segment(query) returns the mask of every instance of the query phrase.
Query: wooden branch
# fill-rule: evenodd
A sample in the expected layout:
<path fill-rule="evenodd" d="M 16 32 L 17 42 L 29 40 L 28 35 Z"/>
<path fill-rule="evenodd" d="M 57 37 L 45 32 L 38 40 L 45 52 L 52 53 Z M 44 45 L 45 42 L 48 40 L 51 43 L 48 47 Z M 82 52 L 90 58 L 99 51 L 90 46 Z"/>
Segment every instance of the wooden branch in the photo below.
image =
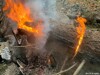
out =
<path fill-rule="evenodd" d="M 19 60 L 17 60 L 17 64 L 18 64 L 20 68 L 24 68 L 26 65 L 22 62 Z"/>
<path fill-rule="evenodd" d="M 68 55 L 64 60 L 63 65 L 61 67 L 60 71 L 62 71 L 68 59 Z"/>
<path fill-rule="evenodd" d="M 70 70 L 76 66 L 78 64 L 76 63 L 74 64 L 70 67 L 67 69 L 54 74 L 52 75 L 58 75 L 66 72 Z"/>
<path fill-rule="evenodd" d="M 86 62 L 87 61 L 83 60 L 82 61 L 76 70 L 73 74 L 74 75 L 78 75 L 78 74 Z"/>
<path fill-rule="evenodd" d="M 34 47 L 34 45 L 27 45 L 23 46 L 10 46 L 15 48 L 26 47 Z"/>

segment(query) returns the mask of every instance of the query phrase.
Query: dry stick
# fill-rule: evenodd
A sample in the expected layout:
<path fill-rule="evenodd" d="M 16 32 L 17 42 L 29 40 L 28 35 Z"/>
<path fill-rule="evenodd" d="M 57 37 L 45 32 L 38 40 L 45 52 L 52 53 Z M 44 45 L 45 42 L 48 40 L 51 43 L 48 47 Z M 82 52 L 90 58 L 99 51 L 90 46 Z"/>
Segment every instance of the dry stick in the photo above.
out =
<path fill-rule="evenodd" d="M 25 46 L 10 46 L 12 47 L 16 47 L 14 48 L 18 47 L 16 48 L 21 47 L 30 47 L 34 45 L 27 45 Z"/>
<path fill-rule="evenodd" d="M 74 64 L 70 67 L 67 69 L 54 74 L 52 75 L 58 75 L 66 72 L 70 70 L 76 66 L 78 64 L 76 63 Z"/>
<path fill-rule="evenodd" d="M 73 74 L 74 75 L 78 75 L 78 74 L 86 62 L 87 61 L 83 60 L 82 61 L 76 70 Z"/>
<path fill-rule="evenodd" d="M 31 47 L 36 49 L 40 49 L 38 48 L 33 45 L 27 45 L 25 46 L 11 46 L 9 47 L 16 48 L 20 48 Z"/>
<path fill-rule="evenodd" d="M 24 68 L 22 64 L 23 63 L 20 63 L 17 59 L 17 64 L 19 65 L 19 69 L 22 74 L 24 75 L 23 70 L 22 72 L 22 68 Z"/>
<path fill-rule="evenodd" d="M 21 61 L 17 60 L 17 64 L 21 67 L 19 68 L 24 68 L 25 64 L 24 65 Z"/>
<path fill-rule="evenodd" d="M 63 70 L 66 63 L 68 59 L 67 57 L 66 57 L 60 70 L 61 72 Z M 61 75 L 60 73 L 59 75 Z"/>
<path fill-rule="evenodd" d="M 66 57 L 60 70 L 61 71 L 62 71 L 65 65 L 67 60 L 69 59 Z"/>

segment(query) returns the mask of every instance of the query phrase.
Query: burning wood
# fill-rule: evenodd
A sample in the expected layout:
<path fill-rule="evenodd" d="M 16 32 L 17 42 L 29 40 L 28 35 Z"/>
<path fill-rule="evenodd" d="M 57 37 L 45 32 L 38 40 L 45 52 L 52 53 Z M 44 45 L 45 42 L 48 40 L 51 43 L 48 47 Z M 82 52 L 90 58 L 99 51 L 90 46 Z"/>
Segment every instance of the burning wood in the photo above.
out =
<path fill-rule="evenodd" d="M 50 6 L 48 5 L 50 1 L 51 1 L 51 6 L 53 6 L 52 3 L 52 1 L 57 1 L 59 0 L 28 0 L 28 2 L 34 2 L 33 3 L 29 3 L 30 5 L 28 5 L 28 3 L 23 2 L 27 0 L 5 0 L 5 4 L 3 8 L 2 13 L 6 12 L 5 15 L 1 15 L 0 13 L 0 28 L 1 26 L 0 33 L 0 41 L 2 37 L 3 38 L 7 40 L 5 41 L 0 42 L 1 46 L 0 47 L 0 54 L 4 56 L 3 52 L 4 54 L 8 56 L 6 60 L 11 58 L 11 62 L 17 64 L 14 66 L 17 66 L 22 74 L 25 75 L 35 75 L 33 74 L 40 75 L 60 75 L 64 73 L 68 75 L 69 75 L 68 71 L 69 72 L 74 75 L 78 74 L 84 65 L 84 64 L 88 62 L 88 60 L 91 61 L 100 62 L 98 59 L 100 57 L 99 48 L 100 47 L 96 46 L 99 45 L 99 42 L 96 40 L 98 42 L 97 44 L 93 43 L 89 43 L 91 38 L 89 37 L 88 41 L 87 38 L 88 35 L 87 34 L 84 40 L 85 32 L 87 33 L 85 24 L 87 20 L 84 18 L 76 15 L 79 12 L 82 14 L 80 11 L 82 9 L 77 9 L 77 7 L 80 8 L 79 6 L 75 5 L 75 10 L 78 11 L 74 14 L 72 14 L 76 11 L 72 11 L 74 6 L 74 4 L 71 11 L 72 13 L 68 13 L 72 15 L 67 16 L 67 18 L 71 19 L 72 22 L 72 19 L 74 23 L 69 26 L 70 25 L 63 25 L 64 23 L 58 19 L 55 20 L 57 20 L 56 24 L 52 25 L 53 23 L 50 23 L 52 30 L 50 35 L 48 39 L 48 35 L 50 30 L 49 24 L 49 20 L 52 22 L 51 19 L 51 15 L 49 15 L 50 19 L 47 15 L 49 14 L 47 10 L 49 10 Z M 47 73 L 48 71 L 52 72 L 54 70 L 59 73 L 55 73 L 45 74 L 45 70 Z M 66 0 L 61 0 L 59 1 L 63 1 L 62 4 L 64 4 L 64 8 L 65 7 L 65 3 L 63 2 L 68 1 Z M 80 61 L 83 60 L 81 64 L 79 65 L 77 65 L 79 61 Z M 77 21 L 77 26 L 75 30 L 74 22 L 75 24 L 76 23 Z M 93 35 L 95 36 L 99 34 L 94 33 Z M 68 9 L 68 12 L 70 12 L 70 10 L 71 9 L 65 8 Z M 75 65 L 79 67 L 76 69 Z M 63 21 L 67 21 L 69 19 L 67 19 Z M 59 26 L 60 22 L 62 24 Z M 10 51 L 7 53 L 8 49 Z M 36 6 L 35 3 L 35 2 L 33 1 L 36 1 Z M 73 60 L 72 57 L 75 57 Z M 33 8 L 33 4 L 35 7 Z M 75 22 L 75 18 L 76 18 L 76 22 Z M 98 39 L 99 39 L 99 37 L 97 38 L 95 38 Z M 96 57 L 92 56 L 95 55 Z M 83 61 L 86 60 L 87 62 Z M 70 24 L 69 21 L 68 24 Z M 40 7 L 39 9 L 37 8 Z M 64 68 L 69 68 L 67 69 Z M 57 27 L 56 25 L 57 23 Z M 54 26 L 54 30 L 53 28 Z M 77 39 L 76 37 L 77 35 Z M 82 44 L 82 48 L 81 46 Z M 91 46 L 92 44 L 92 48 Z M 73 54 L 74 52 L 74 56 Z M 95 57 L 95 61 L 94 59 Z"/>
<path fill-rule="evenodd" d="M 79 17 L 78 17 L 76 21 L 80 24 L 79 25 L 76 29 L 77 31 L 77 35 L 78 41 L 76 46 L 74 58 L 76 56 L 78 52 L 80 47 L 83 40 L 86 28 L 85 26 L 86 20 L 85 18 Z"/>
<path fill-rule="evenodd" d="M 3 9 L 4 11 L 9 9 L 11 10 L 7 13 L 7 17 L 11 19 L 16 22 L 17 22 L 19 30 L 20 29 L 22 29 L 35 34 L 40 34 L 41 33 L 40 29 L 37 28 L 41 25 L 41 21 L 40 20 L 36 26 L 38 26 L 36 28 L 34 27 L 29 26 L 24 23 L 29 22 L 34 22 L 35 21 L 34 18 L 31 17 L 31 13 L 29 8 L 28 7 L 24 7 L 26 6 L 22 3 L 21 2 L 21 1 L 7 0 L 6 0 L 6 4 L 4 8 Z M 24 13 L 23 14 L 23 12 L 24 12 Z"/>

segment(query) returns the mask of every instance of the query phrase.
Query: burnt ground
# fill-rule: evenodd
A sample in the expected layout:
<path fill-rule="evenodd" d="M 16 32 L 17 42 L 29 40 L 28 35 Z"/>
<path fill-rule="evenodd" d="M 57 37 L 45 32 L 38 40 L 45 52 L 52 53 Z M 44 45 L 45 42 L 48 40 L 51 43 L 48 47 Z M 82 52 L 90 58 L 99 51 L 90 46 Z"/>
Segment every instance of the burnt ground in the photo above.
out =
<path fill-rule="evenodd" d="M 73 36 L 76 34 L 73 34 L 75 30 L 74 31 L 73 26 L 64 26 L 63 28 L 61 24 L 61 26 L 59 25 L 61 27 L 57 27 L 59 28 L 52 30 L 54 31 L 49 33 L 51 34 L 49 37 L 46 45 L 46 49 L 50 52 L 52 52 L 52 54 L 54 57 L 56 61 L 56 64 L 53 64 L 57 66 L 56 72 L 59 72 L 62 66 L 65 59 L 67 59 L 66 63 L 63 69 L 67 69 L 69 67 L 73 64 L 77 62 L 80 63 L 84 58 L 86 61 L 86 62 L 84 66 L 81 71 L 80 71 L 78 75 L 85 75 L 85 73 L 96 73 L 100 72 L 100 64 L 99 64 L 100 62 L 99 57 L 100 59 L 99 48 L 100 50 L 100 45 L 99 41 L 100 41 L 99 37 L 100 37 L 99 35 L 100 31 L 95 30 L 91 29 L 87 30 L 86 35 L 85 33 L 85 38 L 81 47 L 80 52 L 80 54 L 79 52 L 75 59 L 72 60 L 73 53 L 74 47 L 75 37 L 77 36 Z M 6 74 L 10 75 L 10 74 L 15 75 L 17 73 L 18 75 L 19 71 L 17 67 L 15 66 L 17 65 L 12 64 L 6 65 L 8 64 L 4 64 L 4 66 L 2 65 L 0 65 L 4 67 L 1 67 L 1 74 L 4 69 L 5 71 L 5 75 L 8 75 Z M 66 73 L 64 74 L 61 75 L 72 75 L 74 71 L 75 71 L 78 66 L 78 65 Z M 63 29 L 65 31 L 62 31 L 62 27 Z M 7 68 L 6 70 L 3 68 Z M 98 51 L 97 52 L 97 53 L 94 52 Z M 73 29 L 73 33 L 72 31 Z M 8 65 L 8 69 L 7 67 Z M 13 70 L 13 74 L 12 73 Z M 56 30 L 58 31 L 55 31 Z"/>

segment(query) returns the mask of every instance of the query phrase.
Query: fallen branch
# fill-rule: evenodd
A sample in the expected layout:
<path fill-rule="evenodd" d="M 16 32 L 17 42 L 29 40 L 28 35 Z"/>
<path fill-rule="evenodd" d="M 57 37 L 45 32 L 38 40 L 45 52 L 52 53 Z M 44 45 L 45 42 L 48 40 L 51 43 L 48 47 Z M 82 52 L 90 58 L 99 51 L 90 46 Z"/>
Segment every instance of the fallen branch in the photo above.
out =
<path fill-rule="evenodd" d="M 17 64 L 18 64 L 20 68 L 24 68 L 26 65 L 22 62 L 19 60 L 17 60 Z"/>
<path fill-rule="evenodd" d="M 86 62 L 84 59 L 80 64 L 76 70 L 73 74 L 74 75 L 78 75 L 78 74 Z"/>
<path fill-rule="evenodd" d="M 10 46 L 12 47 L 16 47 L 14 48 L 18 47 L 16 48 L 21 47 L 33 47 L 35 45 L 27 45 L 23 46 Z"/>
<path fill-rule="evenodd" d="M 76 66 L 78 64 L 76 63 L 74 64 L 70 67 L 67 69 L 54 74 L 52 75 L 58 75 L 66 72 L 70 70 Z"/>
<path fill-rule="evenodd" d="M 61 68 L 60 71 L 62 71 L 68 59 L 68 55 L 65 59 Z"/>

